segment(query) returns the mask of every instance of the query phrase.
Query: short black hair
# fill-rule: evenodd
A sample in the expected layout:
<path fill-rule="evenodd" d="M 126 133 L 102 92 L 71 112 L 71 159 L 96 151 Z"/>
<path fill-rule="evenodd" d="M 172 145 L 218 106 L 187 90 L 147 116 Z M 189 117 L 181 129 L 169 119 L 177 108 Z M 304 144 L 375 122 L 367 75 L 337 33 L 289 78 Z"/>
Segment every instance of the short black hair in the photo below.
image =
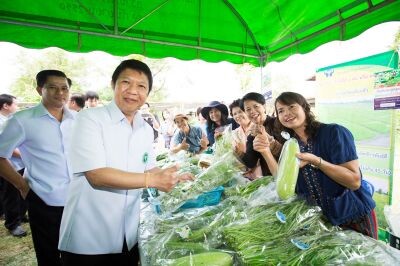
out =
<path fill-rule="evenodd" d="M 132 59 L 128 59 L 130 60 L 125 60 L 120 63 L 112 75 L 112 83 L 115 84 L 120 74 L 126 69 L 130 69 L 135 70 L 141 73 L 143 73 L 147 76 L 149 84 L 149 92 L 150 94 L 152 88 L 153 82 L 152 74 L 150 68 L 143 62 L 138 60 Z"/>
<path fill-rule="evenodd" d="M 1 94 L 0 97 L 0 111 L 3 108 L 4 104 L 8 105 L 12 105 L 13 102 L 16 97 L 9 94 Z"/>
<path fill-rule="evenodd" d="M 243 96 L 243 97 L 240 102 L 240 107 L 243 111 L 244 109 L 244 102 L 248 100 L 253 100 L 263 105 L 267 103 L 266 102 L 265 98 L 262 94 L 255 92 L 250 92 Z"/>
<path fill-rule="evenodd" d="M 93 91 L 87 91 L 86 94 L 86 100 L 91 99 L 95 99 L 99 100 L 99 96 L 97 92 Z"/>
<path fill-rule="evenodd" d="M 67 78 L 67 81 L 70 88 L 72 85 L 72 80 L 69 78 Z"/>
<path fill-rule="evenodd" d="M 244 109 L 240 106 L 241 100 L 242 99 L 238 99 L 234 100 L 229 106 L 230 114 L 233 118 L 233 116 L 232 112 L 233 108 L 238 107 L 243 110 Z"/>
<path fill-rule="evenodd" d="M 49 76 L 53 76 L 62 77 L 66 78 L 68 82 L 68 79 L 65 73 L 61 71 L 57 70 L 41 70 L 36 76 L 36 78 L 37 86 L 41 88 L 42 87 L 43 87 L 47 80 Z"/>
<path fill-rule="evenodd" d="M 70 100 L 75 102 L 80 108 L 84 108 L 85 107 L 85 103 L 86 99 L 85 95 L 81 93 L 75 93 L 71 95 Z"/>

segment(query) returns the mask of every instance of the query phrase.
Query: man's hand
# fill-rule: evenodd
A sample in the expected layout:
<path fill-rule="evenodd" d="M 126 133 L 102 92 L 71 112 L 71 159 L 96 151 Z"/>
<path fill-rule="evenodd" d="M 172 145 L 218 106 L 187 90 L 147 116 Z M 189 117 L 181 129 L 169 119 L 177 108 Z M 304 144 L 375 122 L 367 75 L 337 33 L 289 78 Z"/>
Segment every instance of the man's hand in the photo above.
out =
<path fill-rule="evenodd" d="M 180 149 L 183 150 L 188 150 L 190 146 L 189 145 L 186 141 L 186 137 L 185 137 L 180 145 Z"/>
<path fill-rule="evenodd" d="M 24 180 L 21 184 L 21 188 L 20 186 L 19 191 L 23 199 L 25 200 L 29 192 L 30 188 L 27 182 Z"/>
<path fill-rule="evenodd" d="M 176 185 L 177 183 L 190 180 L 193 180 L 194 178 L 193 174 L 189 173 L 183 173 L 178 175 L 177 172 L 179 168 L 177 165 L 175 165 L 164 169 L 163 169 L 157 172 L 152 172 L 149 179 L 149 183 L 150 187 L 154 187 L 164 192 L 168 192 L 172 190 Z"/>
<path fill-rule="evenodd" d="M 173 189 L 178 182 L 177 171 L 179 166 L 175 165 L 174 166 L 168 167 L 168 168 L 157 171 L 150 174 L 148 182 L 150 187 L 154 187 L 164 192 L 168 192 Z"/>

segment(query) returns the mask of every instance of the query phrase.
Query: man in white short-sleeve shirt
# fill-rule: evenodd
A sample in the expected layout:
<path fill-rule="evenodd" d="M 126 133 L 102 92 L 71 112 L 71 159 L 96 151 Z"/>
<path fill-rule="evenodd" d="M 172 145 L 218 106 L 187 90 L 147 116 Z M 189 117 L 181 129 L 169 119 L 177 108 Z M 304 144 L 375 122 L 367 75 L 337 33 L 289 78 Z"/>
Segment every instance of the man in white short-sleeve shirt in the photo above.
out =
<path fill-rule="evenodd" d="M 152 86 L 152 79 L 151 72 L 147 65 L 137 60 L 125 60 L 117 67 L 112 76 L 112 87 L 114 91 L 114 100 L 108 105 L 103 107 L 86 109 L 79 113 L 72 135 L 72 144 L 70 157 L 74 176 L 71 182 L 68 198 L 64 211 L 61 225 L 59 247 L 64 265 L 137 265 L 139 259 L 137 245 L 137 237 L 140 218 L 140 200 L 141 188 L 152 187 L 165 191 L 171 190 L 179 180 L 192 178 L 193 176 L 186 174 L 178 176 L 176 166 L 162 170 L 155 168 L 155 158 L 152 146 L 153 138 L 153 130 L 143 119 L 138 111 L 145 102 Z"/>
<path fill-rule="evenodd" d="M 25 216 L 27 208 L 26 203 L 16 188 L 2 177 L 0 177 L 0 204 L 4 209 L 4 226 L 9 230 L 10 234 L 16 237 L 22 237 L 27 235 L 21 224 Z M 0 135 L 7 122 L 18 109 L 17 101 L 15 96 L 7 94 L 0 94 Z M 24 166 L 18 149 L 13 151 L 10 161 L 15 170 L 22 176 L 24 171 Z"/>
<path fill-rule="evenodd" d="M 42 70 L 36 76 L 37 86 L 36 90 L 41 96 L 41 102 L 34 107 L 17 112 L 7 123 L 0 137 L 0 174 L 17 188 L 28 203 L 28 214 L 37 261 L 39 266 L 47 265 L 52 266 L 61 265 L 60 254 L 58 246 L 60 224 L 68 186 L 72 176 L 67 158 L 71 128 L 74 119 L 73 115 L 65 106 L 69 96 L 69 87 L 66 74 L 58 70 Z M 17 148 L 19 149 L 25 167 L 24 178 L 12 167 L 7 159 L 11 158 L 13 151 Z"/>

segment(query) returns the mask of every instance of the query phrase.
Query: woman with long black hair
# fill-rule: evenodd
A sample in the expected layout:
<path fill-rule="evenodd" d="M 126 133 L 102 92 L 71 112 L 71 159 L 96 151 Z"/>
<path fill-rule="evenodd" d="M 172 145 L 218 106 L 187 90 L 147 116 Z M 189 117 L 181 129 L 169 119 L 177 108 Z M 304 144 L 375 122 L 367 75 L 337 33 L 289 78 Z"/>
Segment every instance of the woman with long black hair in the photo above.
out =
<path fill-rule="evenodd" d="M 310 106 L 302 95 L 292 92 L 284 92 L 275 100 L 275 107 L 278 118 L 278 129 L 284 130 L 299 141 L 301 153 L 296 155 L 300 161 L 300 169 L 295 192 L 312 204 L 320 206 L 323 212 L 333 225 L 338 225 L 345 229 L 351 229 L 371 237 L 377 239 L 377 221 L 374 209 L 375 204 L 367 183 L 363 181 L 353 136 L 347 128 L 336 124 L 325 124 L 317 121 L 311 111 Z M 261 132 L 254 140 L 254 149 L 262 154 L 273 174 L 276 175 L 278 164 L 271 152 L 269 138 L 265 132 Z"/>

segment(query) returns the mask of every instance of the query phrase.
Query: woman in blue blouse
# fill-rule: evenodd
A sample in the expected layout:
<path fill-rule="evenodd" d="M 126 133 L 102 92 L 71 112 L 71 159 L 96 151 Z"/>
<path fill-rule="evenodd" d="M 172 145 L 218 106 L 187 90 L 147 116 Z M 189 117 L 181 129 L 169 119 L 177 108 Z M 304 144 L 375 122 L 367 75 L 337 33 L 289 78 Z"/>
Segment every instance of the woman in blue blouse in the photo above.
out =
<path fill-rule="evenodd" d="M 324 124 L 317 121 L 310 110 L 310 106 L 302 95 L 291 92 L 284 92 L 275 100 L 275 107 L 278 117 L 278 127 L 287 132 L 298 140 L 301 152 L 297 156 L 300 160 L 300 169 L 296 189 L 298 195 L 307 199 L 310 203 L 320 206 L 323 212 L 332 224 L 340 226 L 345 229 L 351 229 L 377 239 L 377 222 L 374 209 L 375 203 L 370 192 L 367 187 L 362 185 L 362 174 L 360 169 L 353 136 L 345 127 L 335 124 Z M 266 160 L 269 167 L 275 176 L 277 169 L 277 163 L 269 148 L 268 134 L 263 132 L 256 136 L 253 144 L 255 150 L 259 151 Z"/>

